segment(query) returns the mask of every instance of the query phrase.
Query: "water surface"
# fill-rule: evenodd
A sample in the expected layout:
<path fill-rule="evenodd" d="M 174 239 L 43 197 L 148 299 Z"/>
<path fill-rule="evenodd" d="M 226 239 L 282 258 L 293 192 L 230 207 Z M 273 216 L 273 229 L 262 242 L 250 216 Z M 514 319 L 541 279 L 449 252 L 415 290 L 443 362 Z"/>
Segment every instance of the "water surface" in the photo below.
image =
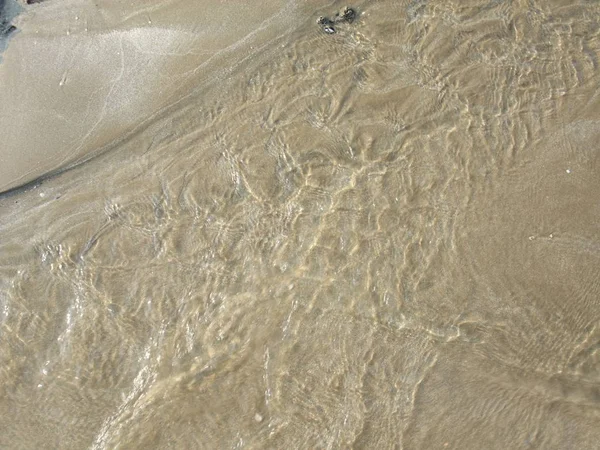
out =
<path fill-rule="evenodd" d="M 0 448 L 186 448 L 553 449 L 595 449 L 600 441 L 600 113 L 598 57 L 600 10 L 599 2 L 413 1 L 356 2 L 357 20 L 327 35 L 315 22 L 319 15 L 332 15 L 345 5 L 340 2 L 296 5 L 265 25 L 263 39 L 239 41 L 239 53 L 225 54 L 218 64 L 192 67 L 164 104 L 113 129 L 106 127 L 106 144 L 89 161 L 0 198 Z M 130 92 L 132 100 L 144 104 L 163 86 L 159 81 Z M 171 24 L 177 17 L 189 2 L 173 2 Z M 118 108 L 106 94 L 107 108 Z"/>

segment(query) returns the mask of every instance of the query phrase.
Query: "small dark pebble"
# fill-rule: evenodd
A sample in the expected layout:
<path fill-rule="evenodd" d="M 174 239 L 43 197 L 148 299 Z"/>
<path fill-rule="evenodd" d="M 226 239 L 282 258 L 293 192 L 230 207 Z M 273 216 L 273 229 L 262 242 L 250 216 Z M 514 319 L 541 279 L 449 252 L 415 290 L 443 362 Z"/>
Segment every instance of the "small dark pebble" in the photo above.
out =
<path fill-rule="evenodd" d="M 356 14 L 355 10 L 349 7 L 347 7 L 343 10 L 342 15 L 343 19 L 349 23 L 351 23 L 355 20 L 356 16 Z"/>
<path fill-rule="evenodd" d="M 321 17 L 318 18 L 317 23 L 321 25 L 332 25 L 333 23 L 333 21 L 332 21 L 326 17 L 321 16 Z"/>
<path fill-rule="evenodd" d="M 345 7 L 341 12 L 337 12 L 332 20 L 327 17 L 321 16 L 317 19 L 317 23 L 322 26 L 323 31 L 328 34 L 334 34 L 336 31 L 333 25 L 338 24 L 345 22 L 347 23 L 351 23 L 355 20 L 356 16 L 356 12 L 353 8 L 349 7 Z"/>

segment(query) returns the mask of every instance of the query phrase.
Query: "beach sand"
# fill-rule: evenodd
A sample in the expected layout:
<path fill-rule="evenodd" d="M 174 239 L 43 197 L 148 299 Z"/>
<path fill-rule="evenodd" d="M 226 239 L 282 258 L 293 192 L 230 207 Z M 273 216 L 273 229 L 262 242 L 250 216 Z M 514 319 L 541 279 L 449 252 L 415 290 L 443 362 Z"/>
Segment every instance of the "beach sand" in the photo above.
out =
<path fill-rule="evenodd" d="M 600 6 L 598 2 L 453 0 L 357 1 L 355 21 L 335 19 L 347 4 L 341 2 L 277 1 L 236 7 L 230 2 L 106 2 L 50 0 L 25 8 L 0 63 L 1 190 L 0 203 L 0 448 L 111 449 L 115 448 L 380 449 L 595 449 L 600 441 L 600 96 Z"/>
<path fill-rule="evenodd" d="M 247 56 L 249 51 L 297 26 L 317 2 L 287 3 L 273 0 L 262 2 L 259 7 L 231 2 L 149 1 L 140 6 L 129 2 L 69 0 L 65 2 L 45 2 L 27 7 L 14 22 L 19 31 L 4 55 L 0 70 L 0 132 L 2 139 L 0 158 L 0 191 L 8 190 L 89 159 L 105 151 L 193 90 L 196 85 L 227 77 L 234 65 Z"/>

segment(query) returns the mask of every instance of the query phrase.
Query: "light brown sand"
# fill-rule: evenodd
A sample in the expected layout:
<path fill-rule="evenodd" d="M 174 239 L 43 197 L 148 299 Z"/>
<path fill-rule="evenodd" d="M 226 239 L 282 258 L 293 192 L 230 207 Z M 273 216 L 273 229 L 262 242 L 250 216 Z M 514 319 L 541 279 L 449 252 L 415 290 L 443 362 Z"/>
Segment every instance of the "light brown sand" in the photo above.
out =
<path fill-rule="evenodd" d="M 35 66 L 34 43 L 57 56 L 62 47 L 47 42 L 73 42 L 61 58 L 77 54 L 87 64 L 74 63 L 63 87 L 86 98 L 79 103 L 56 95 L 63 73 L 51 57 L 43 60 L 55 78 L 45 91 L 54 104 L 33 98 L 15 125 L 26 131 L 27 118 L 43 124 L 50 107 L 76 125 L 51 128 L 46 139 L 59 151 L 62 138 L 81 154 L 100 156 L 29 188 L 0 197 L 0 448 L 116 449 L 318 449 L 595 450 L 600 440 L 600 108 L 600 6 L 599 2 L 451 0 L 357 1 L 360 19 L 329 37 L 316 26 L 315 18 L 345 6 L 341 1 L 315 10 L 313 2 L 272 3 L 264 28 L 252 6 L 240 18 L 233 13 L 216 41 L 192 23 L 222 29 L 196 2 L 175 2 L 121 19 L 117 9 L 102 6 L 89 25 L 90 40 L 80 28 L 75 41 L 56 33 L 52 3 L 30 10 L 41 36 L 26 30 L 8 51 L 10 67 Z M 45 135 L 23 132 L 10 135 L 31 158 Z M 16 91 L 27 100 L 30 82 L 46 83 L 36 72 L 22 71 L 27 82 Z M 120 49 L 102 64 L 84 53 L 91 49 Z M 75 155 L 73 150 L 45 163 L 54 168 Z M 154 43 L 156 27 L 172 39 Z M 215 11 L 232 11 L 228 3 Z"/>
<path fill-rule="evenodd" d="M 179 100 L 194 88 L 193 84 L 217 77 L 226 77 L 234 64 L 266 42 L 296 26 L 297 18 L 306 14 L 316 2 L 288 3 L 275 0 L 261 2 L 260 7 L 247 2 L 241 2 L 161 0 L 146 1 L 141 5 L 130 2 L 66 0 L 32 5 L 15 21 L 21 31 L 12 40 L 0 68 L 0 137 L 0 192 L 24 184 L 46 173 L 54 172 L 102 152 L 161 110 Z"/>

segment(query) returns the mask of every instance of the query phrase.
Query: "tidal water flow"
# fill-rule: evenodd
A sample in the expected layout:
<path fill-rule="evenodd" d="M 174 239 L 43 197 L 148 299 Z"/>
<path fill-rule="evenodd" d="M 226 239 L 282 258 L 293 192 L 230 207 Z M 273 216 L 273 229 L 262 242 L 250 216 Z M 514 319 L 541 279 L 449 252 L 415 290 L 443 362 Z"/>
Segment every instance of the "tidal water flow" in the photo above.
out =
<path fill-rule="evenodd" d="M 104 144 L 87 159 L 70 162 L 0 196 L 0 449 L 598 449 L 600 436 L 600 5 L 597 1 L 365 0 L 352 4 L 354 20 L 344 20 L 341 2 L 287 3 L 286 10 L 261 24 L 262 41 L 245 37 L 173 78 L 157 69 L 158 78 L 127 91 L 127 64 L 108 92 L 101 91 L 107 112 L 119 107 L 112 98 L 145 101 L 170 88 L 168 99 L 124 129 L 103 127 Z M 153 53 L 138 27 L 120 40 L 123 54 Z M 182 34 L 174 33 L 170 52 L 201 54 L 201 49 L 176 45 Z M 177 10 L 191 2 L 172 2 L 172 23 L 178 22 Z M 36 4 L 37 15 L 52 5 Z"/>

